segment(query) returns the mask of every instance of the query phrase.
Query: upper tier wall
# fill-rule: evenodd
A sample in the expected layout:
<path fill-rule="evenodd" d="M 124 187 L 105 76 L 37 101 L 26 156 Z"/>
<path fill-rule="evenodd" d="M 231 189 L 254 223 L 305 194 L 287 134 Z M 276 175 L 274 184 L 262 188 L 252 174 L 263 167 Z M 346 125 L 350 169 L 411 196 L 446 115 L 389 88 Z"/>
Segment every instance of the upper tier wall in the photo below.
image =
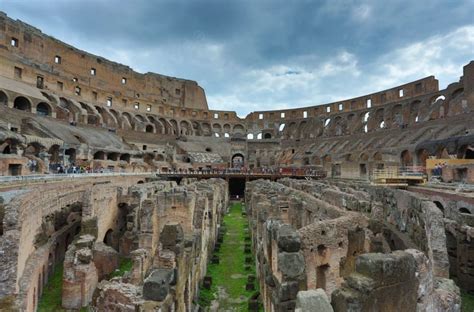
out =
<path fill-rule="evenodd" d="M 275 128 L 271 134 L 272 138 L 280 136 L 278 129 L 279 125 L 284 123 L 288 126 L 292 121 L 299 123 L 307 119 L 335 117 L 356 111 L 361 112 L 406 102 L 421 101 L 422 106 L 428 106 L 432 97 L 444 94 L 444 90 L 439 91 L 438 82 L 433 76 L 428 77 L 383 91 L 355 98 L 322 105 L 294 109 L 251 113 L 243 120 L 231 111 L 208 110 L 204 90 L 194 81 L 168 77 L 152 73 L 141 74 L 133 71 L 130 67 L 113 62 L 77 49 L 45 34 L 33 27 L 20 21 L 13 20 L 0 11 L 0 57 L 6 61 L 0 62 L 0 75 L 44 90 L 58 98 L 70 99 L 79 103 L 83 106 L 106 108 L 116 115 L 115 119 L 119 119 L 123 111 L 131 114 L 129 127 L 122 127 L 122 122 L 105 122 L 119 128 L 135 128 L 132 116 L 141 114 L 140 120 L 146 115 L 183 119 L 190 121 L 206 121 L 204 133 L 216 133 L 222 136 L 226 131 L 221 131 L 228 122 L 230 128 L 237 127 L 240 133 L 245 132 L 257 135 L 263 131 Z M 458 83 L 465 91 L 468 102 L 474 96 L 474 62 L 464 68 L 465 78 Z M 110 116 L 105 118 L 96 115 L 96 119 L 114 119 Z M 105 114 L 97 111 L 94 115 Z M 139 127 L 141 131 L 145 131 L 145 127 Z"/>
<path fill-rule="evenodd" d="M 39 75 L 43 78 L 44 88 L 54 90 L 67 95 L 75 95 L 76 86 L 81 88 L 81 97 L 87 100 L 106 103 L 109 97 L 113 99 L 113 104 L 132 107 L 137 102 L 144 102 L 152 106 L 157 108 L 157 112 L 167 106 L 182 107 L 206 110 L 208 109 L 204 91 L 196 82 L 152 73 L 141 74 L 134 71 L 129 67 L 80 50 L 45 34 L 33 27 L 20 21 L 15 21 L 9 18 L 4 13 L 0 12 L 0 55 L 10 62 L 2 62 L 1 69 L 3 75 L 13 78 L 19 74 L 11 67 L 12 63 L 22 70 L 21 79 L 35 85 Z"/>

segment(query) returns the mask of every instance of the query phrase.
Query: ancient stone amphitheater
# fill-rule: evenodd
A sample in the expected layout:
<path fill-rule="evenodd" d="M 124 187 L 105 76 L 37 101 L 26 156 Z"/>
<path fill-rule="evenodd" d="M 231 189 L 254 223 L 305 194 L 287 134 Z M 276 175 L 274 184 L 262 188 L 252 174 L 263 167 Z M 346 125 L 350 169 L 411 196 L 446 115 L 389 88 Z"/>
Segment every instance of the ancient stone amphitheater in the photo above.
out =
<path fill-rule="evenodd" d="M 0 311 L 48 311 L 43 302 L 47 292 L 56 291 L 57 308 L 73 311 L 241 311 L 222 304 L 222 285 L 206 307 L 203 290 L 215 290 L 217 266 L 225 243 L 235 238 L 225 231 L 233 225 L 227 219 L 231 203 L 242 202 L 238 215 L 249 225 L 242 229 L 246 243 L 234 247 L 235 255 L 245 251 L 246 270 L 252 273 L 238 303 L 252 311 L 459 311 L 474 289 L 474 61 L 464 66 L 462 78 L 440 91 L 437 80 L 432 76 L 371 94 L 327 104 L 294 109 L 253 112 L 241 119 L 232 111 L 209 110 L 204 91 L 196 82 L 152 73 L 139 74 L 128 67 L 75 48 L 0 12 Z M 117 270 L 125 260 L 130 266 L 123 272 Z"/>

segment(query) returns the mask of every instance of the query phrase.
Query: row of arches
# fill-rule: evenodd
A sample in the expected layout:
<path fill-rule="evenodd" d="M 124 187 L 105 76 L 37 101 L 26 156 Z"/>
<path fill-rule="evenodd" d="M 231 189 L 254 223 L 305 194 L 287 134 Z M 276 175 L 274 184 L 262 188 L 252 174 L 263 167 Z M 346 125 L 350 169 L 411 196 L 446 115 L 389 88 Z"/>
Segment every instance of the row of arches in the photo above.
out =
<path fill-rule="evenodd" d="M 33 107 L 35 108 L 36 114 L 43 116 L 48 116 L 52 114 L 52 109 L 51 105 L 45 102 L 41 102 L 34 104 L 32 100 L 25 96 L 16 96 L 13 100 L 13 108 L 24 111 L 31 112 Z M 0 105 L 4 105 L 7 106 L 9 102 L 9 99 L 6 93 L 0 90 Z"/>

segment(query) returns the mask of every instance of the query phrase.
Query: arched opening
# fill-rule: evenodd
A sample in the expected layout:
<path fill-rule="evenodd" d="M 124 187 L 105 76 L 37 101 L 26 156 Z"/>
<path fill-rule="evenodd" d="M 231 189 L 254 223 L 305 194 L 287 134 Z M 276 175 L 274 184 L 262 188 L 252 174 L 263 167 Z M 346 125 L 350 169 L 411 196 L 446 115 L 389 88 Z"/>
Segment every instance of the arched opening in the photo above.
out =
<path fill-rule="evenodd" d="M 51 110 L 49 105 L 46 103 L 42 102 L 37 105 L 36 110 L 37 115 L 43 116 L 47 116 L 51 114 Z"/>
<path fill-rule="evenodd" d="M 460 209 L 459 207 L 459 212 L 465 214 L 471 214 L 470 210 L 465 207 L 461 207 Z"/>
<path fill-rule="evenodd" d="M 101 151 L 98 151 L 93 155 L 93 159 L 98 160 L 105 160 L 106 155 L 105 152 Z"/>
<path fill-rule="evenodd" d="M 145 121 L 144 117 L 138 114 L 134 116 L 137 118 L 135 119 L 137 119 L 141 122 L 145 122 Z"/>
<path fill-rule="evenodd" d="M 124 161 L 128 163 L 130 162 L 130 154 L 123 154 L 121 155 L 120 156 L 120 161 Z"/>
<path fill-rule="evenodd" d="M 262 133 L 258 133 L 260 134 L 257 134 L 257 139 L 260 140 L 262 139 Z"/>
<path fill-rule="evenodd" d="M 70 148 L 66 150 L 65 151 L 65 155 L 67 156 L 69 163 L 71 163 L 75 162 L 76 158 L 76 150 L 74 148 Z"/>
<path fill-rule="evenodd" d="M 50 163 L 52 164 L 56 164 L 60 163 L 59 152 L 59 150 L 60 146 L 56 144 L 51 146 L 48 152 L 50 155 Z"/>
<path fill-rule="evenodd" d="M 425 167 L 426 165 L 426 160 L 428 159 L 429 155 L 427 150 L 425 149 L 420 149 L 417 153 L 417 157 L 418 163 L 419 165 Z"/>
<path fill-rule="evenodd" d="M 405 166 L 403 167 L 409 166 L 413 166 L 413 159 L 411 153 L 407 150 L 403 150 L 400 157 L 401 166 Z"/>
<path fill-rule="evenodd" d="M 43 150 L 44 147 L 38 143 L 37 142 L 33 142 L 33 143 L 28 144 L 26 148 L 24 154 L 30 156 L 34 156 L 39 157 L 39 153 Z"/>
<path fill-rule="evenodd" d="M 280 124 L 279 128 L 279 132 L 282 132 L 283 131 L 285 127 L 285 123 L 281 123 L 283 124 Z"/>
<path fill-rule="evenodd" d="M 109 229 L 106 233 L 103 240 L 103 243 L 115 249 L 116 249 L 117 246 L 115 246 L 116 244 L 114 237 L 114 233 L 112 229 Z"/>
<path fill-rule="evenodd" d="M 1 91 L 0 92 L 0 105 L 6 105 L 7 107 L 8 103 L 8 98 L 5 92 Z"/>
<path fill-rule="evenodd" d="M 149 133 L 153 133 L 154 131 L 154 129 L 152 125 L 147 125 L 145 129 L 146 132 Z"/>
<path fill-rule="evenodd" d="M 31 111 L 31 105 L 30 101 L 27 98 L 20 96 L 14 100 L 14 108 L 25 111 Z"/>
<path fill-rule="evenodd" d="M 242 168 L 244 165 L 244 156 L 240 153 L 238 153 L 233 155 L 231 160 L 232 164 L 232 168 Z"/>
<path fill-rule="evenodd" d="M 269 133 L 265 133 L 264 135 L 264 139 L 271 139 L 271 134 Z"/>
<path fill-rule="evenodd" d="M 247 139 L 249 140 L 253 140 L 254 138 L 254 134 L 250 133 L 248 134 L 247 135 Z"/>
<path fill-rule="evenodd" d="M 119 154 L 114 152 L 110 153 L 107 154 L 107 158 L 108 160 L 117 161 L 119 158 Z"/>
<path fill-rule="evenodd" d="M 458 149 L 457 158 L 460 159 L 474 159 L 474 150 L 471 146 L 467 145 L 463 145 Z"/>

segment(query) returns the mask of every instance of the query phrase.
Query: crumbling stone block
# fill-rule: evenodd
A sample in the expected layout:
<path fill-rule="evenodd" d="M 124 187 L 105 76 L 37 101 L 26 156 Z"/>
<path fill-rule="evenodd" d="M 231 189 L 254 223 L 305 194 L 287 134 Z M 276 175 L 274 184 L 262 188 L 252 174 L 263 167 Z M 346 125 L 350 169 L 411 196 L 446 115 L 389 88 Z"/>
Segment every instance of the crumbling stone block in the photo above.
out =
<path fill-rule="evenodd" d="M 143 296 L 146 300 L 163 301 L 169 293 L 170 289 L 170 285 L 174 278 L 174 270 L 170 269 L 157 269 L 152 271 L 150 275 L 145 279 L 143 287 Z"/>
<path fill-rule="evenodd" d="M 333 312 L 333 309 L 330 303 L 326 293 L 324 290 L 319 288 L 315 290 L 301 291 L 298 292 L 296 302 L 296 307 L 295 312 Z"/>

